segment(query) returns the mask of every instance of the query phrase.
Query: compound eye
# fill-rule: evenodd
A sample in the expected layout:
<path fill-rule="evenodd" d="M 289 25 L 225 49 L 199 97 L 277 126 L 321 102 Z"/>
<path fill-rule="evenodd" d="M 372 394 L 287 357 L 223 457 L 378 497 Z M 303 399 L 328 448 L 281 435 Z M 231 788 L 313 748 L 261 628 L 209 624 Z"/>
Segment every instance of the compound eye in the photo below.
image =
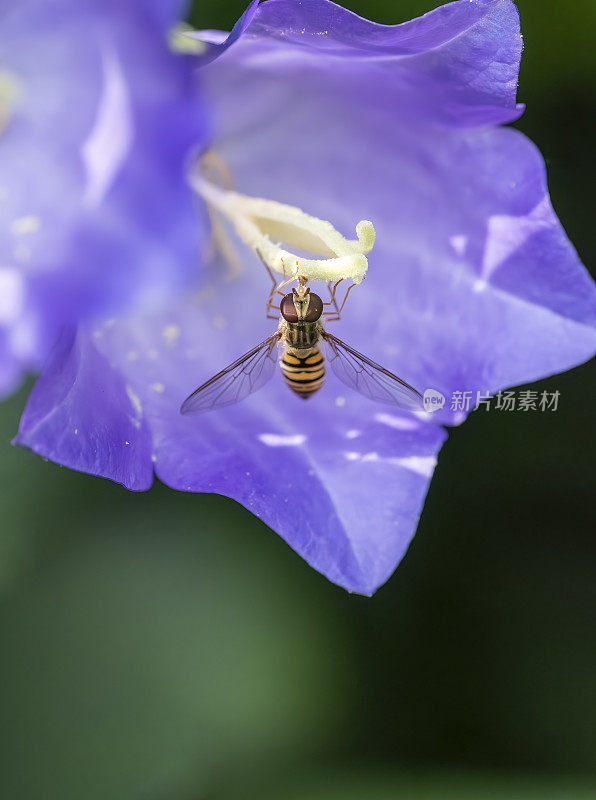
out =
<path fill-rule="evenodd" d="M 310 300 L 305 318 L 305 322 L 315 322 L 321 318 L 323 311 L 323 303 L 321 299 L 318 295 L 311 292 L 309 296 Z"/>
<path fill-rule="evenodd" d="M 290 323 L 298 323 L 298 316 L 294 301 L 293 294 L 290 293 L 284 296 L 280 304 L 280 312 L 285 320 Z"/>

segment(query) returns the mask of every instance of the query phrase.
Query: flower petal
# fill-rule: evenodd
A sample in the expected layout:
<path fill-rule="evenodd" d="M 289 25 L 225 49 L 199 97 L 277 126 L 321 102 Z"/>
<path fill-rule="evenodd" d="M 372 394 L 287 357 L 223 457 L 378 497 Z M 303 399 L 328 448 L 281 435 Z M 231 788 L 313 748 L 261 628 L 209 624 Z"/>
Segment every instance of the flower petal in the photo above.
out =
<path fill-rule="evenodd" d="M 222 54 L 242 36 L 252 21 L 261 0 L 252 0 L 252 1 L 229 33 L 215 30 L 192 31 L 185 34 L 189 37 L 197 40 L 205 45 L 205 49 L 200 57 L 201 64 L 205 65 Z"/>
<path fill-rule="evenodd" d="M 164 27 L 179 3 L 136 2 L 51 4 L 29 0 L 4 13 L 0 43 L 0 122 L 5 123 L 0 132 L 0 265 L 18 274 L 22 285 L 21 306 L 9 325 L 0 315 L 0 325 L 9 350 L 22 369 L 37 369 L 61 328 L 95 314 L 123 308 L 130 302 L 152 302 L 195 278 L 200 230 L 196 204 L 184 178 L 188 151 L 204 137 L 202 106 L 197 102 L 193 59 L 175 55 L 168 49 Z M 20 370 L 13 370 L 0 391 L 9 392 L 18 380 Z M 21 344 L 26 329 L 27 347 Z"/>
<path fill-rule="evenodd" d="M 145 490 L 152 484 L 151 435 L 147 423 L 143 418 L 141 403 L 137 396 L 90 341 L 84 337 L 64 334 L 55 349 L 45 371 L 36 384 L 28 402 L 15 443 L 26 445 L 36 453 L 69 467 L 112 479 L 130 489 Z"/>
<path fill-rule="evenodd" d="M 75 347 L 61 353 L 39 381 L 24 414 L 17 442 L 59 463 L 117 480 L 132 488 L 146 488 L 152 466 L 161 480 L 178 490 L 216 492 L 234 498 L 276 530 L 309 564 L 346 589 L 369 595 L 389 577 L 404 554 L 413 535 L 445 431 L 407 414 L 389 414 L 387 409 L 348 391 L 331 376 L 318 396 L 306 403 L 286 389 L 279 375 L 257 395 L 237 406 L 195 417 L 180 416 L 180 401 L 205 379 L 254 344 L 262 330 L 262 289 L 246 274 L 222 295 L 222 285 L 201 300 L 132 322 L 115 322 L 96 330 L 93 337 L 80 337 Z M 222 297 L 228 308 L 237 308 L 241 298 L 254 312 L 255 324 L 249 329 L 244 319 L 225 314 Z M 131 396 L 142 413 L 140 428 L 131 420 Z M 87 433 L 81 447 L 73 430 L 78 423 Z M 152 451 L 147 448 L 147 429 L 151 431 Z"/>
<path fill-rule="evenodd" d="M 549 202 L 543 159 L 532 144 L 519 132 L 488 127 L 485 123 L 511 120 L 521 42 L 517 12 L 509 0 L 451 3 L 405 26 L 376 26 L 324 0 L 296 3 L 268 0 L 237 44 L 203 70 L 203 83 L 214 112 L 214 148 L 234 178 L 237 191 L 295 205 L 349 233 L 358 219 L 371 219 L 378 233 L 365 284 L 352 292 L 343 320 L 356 346 L 368 343 L 372 356 L 392 370 L 409 375 L 414 386 L 439 390 L 448 396 L 454 391 L 491 392 L 572 367 L 592 356 L 595 346 L 596 293 L 592 282 L 565 235 Z M 446 408 L 436 421 L 459 422 L 464 418 Z"/>
<path fill-rule="evenodd" d="M 230 35 L 209 54 L 208 61 L 223 55 L 228 67 L 233 64 L 273 75 L 300 75 L 303 69 L 308 84 L 317 71 L 329 73 L 329 80 L 343 83 L 342 95 L 356 94 L 364 79 L 369 85 L 373 76 L 390 104 L 406 91 L 416 95 L 416 105 L 445 123 L 457 126 L 505 122 L 517 118 L 523 109 L 515 100 L 522 44 L 518 13 L 512 0 L 460 0 L 438 8 L 417 19 L 395 25 L 381 25 L 362 18 L 328 0 L 269 0 L 261 5 L 251 4 Z"/>
<path fill-rule="evenodd" d="M 350 233 L 358 219 L 372 219 L 378 235 L 366 283 L 354 290 L 336 332 L 422 390 L 493 390 L 571 366 L 589 355 L 594 346 L 594 292 L 548 201 L 542 158 L 521 134 L 489 127 L 518 114 L 514 93 L 521 46 L 517 14 L 510 0 L 453 3 L 403 27 L 375 26 L 324 0 L 270 0 L 255 12 L 252 6 L 231 40 L 201 72 L 214 109 L 213 148 L 230 170 L 240 192 L 296 205 Z M 115 371 L 105 382 L 116 387 L 113 407 L 94 407 L 92 431 L 107 431 L 102 414 L 124 425 L 134 397 L 152 438 L 150 454 L 143 439 L 137 470 L 145 477 L 153 462 L 158 477 L 178 490 L 218 492 L 235 498 L 279 532 L 311 565 L 348 590 L 369 594 L 390 576 L 412 537 L 445 432 L 435 422 L 462 420 L 447 411 L 427 421 L 380 407 L 338 387 L 333 378 L 306 405 L 276 379 L 242 404 L 198 417 L 182 417 L 177 410 L 186 395 L 273 330 L 261 314 L 269 283 L 255 257 L 244 259 L 244 272 L 228 275 L 218 260 L 197 298 L 79 334 L 80 348 L 96 348 L 95 360 Z M 73 361 L 66 352 L 49 369 L 25 412 L 18 441 L 61 463 L 123 480 L 118 462 L 97 461 L 94 438 L 73 459 L 69 441 L 59 434 L 70 420 L 84 417 L 85 392 L 68 392 L 68 403 L 53 388 Z M 107 453 L 121 440 L 119 435 L 101 443 Z"/>

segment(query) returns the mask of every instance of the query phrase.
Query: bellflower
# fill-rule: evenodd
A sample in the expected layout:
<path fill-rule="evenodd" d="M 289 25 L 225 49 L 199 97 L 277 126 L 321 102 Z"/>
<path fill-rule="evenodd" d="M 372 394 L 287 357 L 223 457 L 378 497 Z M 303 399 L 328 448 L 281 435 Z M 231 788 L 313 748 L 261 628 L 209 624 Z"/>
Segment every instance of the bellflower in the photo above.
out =
<path fill-rule="evenodd" d="M 36 386 L 23 416 L 17 441 L 49 459 L 144 490 L 157 478 L 178 490 L 222 493 L 237 500 L 276 531 L 312 566 L 348 590 L 370 595 L 395 569 L 411 541 L 446 431 L 442 423 L 460 423 L 465 415 L 448 410 L 424 417 L 375 404 L 328 377 L 325 387 L 306 403 L 290 393 L 278 378 L 240 404 L 193 418 L 180 415 L 179 407 L 186 394 L 276 329 L 263 313 L 270 282 L 255 251 L 269 243 L 263 260 L 278 268 L 285 258 L 314 269 L 346 262 L 355 281 L 362 279 L 368 251 L 367 281 L 355 287 L 333 332 L 424 391 L 495 391 L 572 367 L 594 353 L 595 289 L 553 212 L 546 188 L 544 162 L 534 146 L 517 131 L 501 127 L 522 114 L 515 95 L 522 44 L 517 11 L 511 0 L 459 0 L 402 25 L 378 26 L 326 0 L 270 0 L 252 4 L 229 37 L 212 31 L 202 35 L 201 81 L 212 122 L 203 162 L 210 166 L 193 183 L 211 216 L 213 239 L 196 292 L 145 313 L 129 314 L 65 334 Z M 372 251 L 372 225 L 360 224 L 357 239 L 344 239 L 359 220 L 372 222 L 378 238 Z M 300 242 L 319 257 L 310 263 L 300 255 Z"/>
<path fill-rule="evenodd" d="M 174 54 L 168 45 L 167 33 L 183 9 L 183 0 L 21 0 L 0 5 L 0 395 L 16 387 L 23 371 L 39 368 L 58 332 L 67 324 L 120 309 L 138 300 L 145 307 L 193 277 L 197 267 L 198 231 L 195 203 L 186 183 L 184 168 L 190 145 L 201 142 L 204 126 L 195 91 L 194 60 Z"/>

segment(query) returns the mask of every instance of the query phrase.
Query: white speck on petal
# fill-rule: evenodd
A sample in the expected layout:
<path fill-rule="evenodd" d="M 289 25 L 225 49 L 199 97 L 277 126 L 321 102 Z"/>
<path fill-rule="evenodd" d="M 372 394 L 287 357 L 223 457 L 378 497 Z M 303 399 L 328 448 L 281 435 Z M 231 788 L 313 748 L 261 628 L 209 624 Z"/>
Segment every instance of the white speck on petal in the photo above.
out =
<path fill-rule="evenodd" d="M 412 415 L 423 422 L 427 423 L 433 420 L 433 413 L 422 410 L 416 410 L 412 412 Z"/>
<path fill-rule="evenodd" d="M 180 328 L 175 325 L 166 325 L 162 330 L 162 335 L 166 343 L 170 345 L 174 344 L 180 335 Z"/>
<path fill-rule="evenodd" d="M 345 435 L 347 439 L 351 439 L 359 437 L 361 435 L 361 431 L 354 429 L 348 430 Z"/>
<path fill-rule="evenodd" d="M 165 385 L 162 383 L 156 382 L 158 383 L 153 383 L 150 388 L 155 392 L 160 394 L 164 392 L 165 390 Z"/>
<path fill-rule="evenodd" d="M 464 256 L 466 249 L 468 240 L 467 236 L 463 235 L 455 235 L 450 237 L 449 241 L 455 253 L 459 256 Z"/>
<path fill-rule="evenodd" d="M 389 461 L 391 464 L 391 458 L 385 459 L 386 458 L 381 458 L 377 452 L 369 452 L 361 455 L 361 460 L 365 462 L 370 462 Z"/>
<path fill-rule="evenodd" d="M 342 396 L 338 396 L 335 400 L 335 405 L 338 407 L 343 407 L 346 403 L 346 398 Z"/>
<path fill-rule="evenodd" d="M 126 392 L 128 397 L 135 412 L 137 418 L 141 417 L 143 412 L 142 404 L 140 399 L 134 391 L 131 386 L 127 384 L 126 387 Z"/>
<path fill-rule="evenodd" d="M 41 221 L 39 217 L 35 215 L 25 215 L 14 220 L 11 224 L 11 232 L 15 235 L 19 236 L 34 233 L 38 231 L 41 224 Z"/>
<path fill-rule="evenodd" d="M 354 452 L 345 452 L 344 457 L 350 461 L 358 461 L 362 463 L 371 463 L 386 464 L 403 468 L 428 478 L 432 476 L 437 461 L 434 456 L 428 456 L 390 457 L 381 456 L 376 452 L 370 452 L 365 454 Z"/>
<path fill-rule="evenodd" d="M 287 435 L 283 435 L 272 433 L 261 433 L 258 437 L 261 442 L 270 447 L 289 446 L 300 446 L 306 441 L 307 437 L 303 434 Z"/>
<path fill-rule="evenodd" d="M 415 430 L 419 428 L 418 423 L 414 420 L 403 417 L 396 416 L 385 412 L 375 413 L 374 419 L 378 422 L 394 429 L 399 430 Z"/>
<path fill-rule="evenodd" d="M 398 459 L 400 465 L 416 473 L 428 478 L 432 477 L 435 468 L 438 460 L 433 456 L 411 456 Z"/>

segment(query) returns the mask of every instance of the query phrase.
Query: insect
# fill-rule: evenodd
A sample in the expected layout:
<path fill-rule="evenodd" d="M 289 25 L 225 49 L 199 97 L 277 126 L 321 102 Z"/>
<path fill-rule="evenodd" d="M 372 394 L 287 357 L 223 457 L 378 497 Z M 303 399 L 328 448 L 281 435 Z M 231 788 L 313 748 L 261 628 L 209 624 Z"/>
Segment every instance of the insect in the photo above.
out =
<path fill-rule="evenodd" d="M 312 397 L 323 385 L 326 370 L 325 361 L 319 345 L 321 341 L 327 346 L 327 361 L 338 378 L 346 385 L 372 400 L 412 410 L 422 410 L 422 398 L 418 391 L 400 378 L 329 333 L 321 322 L 325 305 L 318 295 L 310 291 L 305 278 L 298 278 L 298 286 L 283 297 L 279 306 L 280 317 L 277 331 L 196 389 L 183 403 L 180 410 L 182 414 L 195 414 L 235 404 L 265 385 L 273 375 L 277 367 L 279 344 L 284 348 L 279 365 L 286 384 L 296 395 L 304 399 Z M 335 299 L 336 284 L 330 291 L 334 310 L 327 313 L 327 320 L 338 320 L 345 303 L 349 288 L 340 309 Z M 276 287 L 271 292 L 267 306 L 269 313 L 275 309 L 272 300 Z"/>

